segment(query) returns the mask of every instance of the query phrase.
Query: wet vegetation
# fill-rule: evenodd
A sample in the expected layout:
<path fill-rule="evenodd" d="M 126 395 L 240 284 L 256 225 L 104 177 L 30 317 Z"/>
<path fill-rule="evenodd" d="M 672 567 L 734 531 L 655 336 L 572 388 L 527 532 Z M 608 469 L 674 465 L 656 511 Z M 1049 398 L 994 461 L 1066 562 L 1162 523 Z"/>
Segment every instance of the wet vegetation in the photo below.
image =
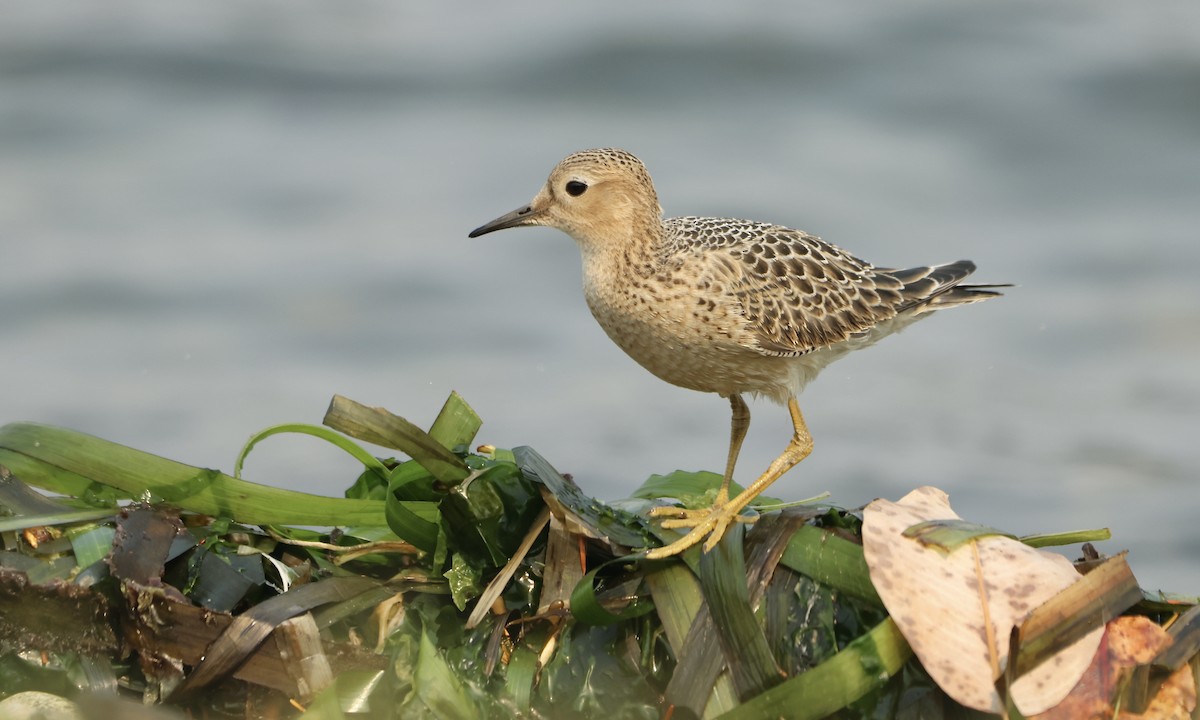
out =
<path fill-rule="evenodd" d="M 267 429 L 250 440 L 232 474 L 192 467 L 65 429 L 19 422 L 0 429 L 0 699 L 32 689 L 81 701 L 127 699 L 159 705 L 163 717 L 448 718 L 534 717 L 675 718 L 702 717 L 894 718 L 987 717 L 958 704 L 931 681 L 875 591 L 861 541 L 862 516 L 817 501 L 764 513 L 755 524 L 735 526 L 716 549 L 648 563 L 637 552 L 677 538 L 648 520 L 645 512 L 664 497 L 703 506 L 721 478 L 713 473 L 680 471 L 651 478 L 628 500 L 604 504 L 590 497 L 532 448 L 473 447 L 481 419 L 454 394 L 427 431 L 383 410 L 335 397 L 322 426 L 288 425 Z M 1174 646 L 1122 673 L 1123 684 L 1097 692 L 1122 707 L 1146 707 L 1170 673 L 1194 663 L 1200 624 L 1190 602 L 1142 593 L 1123 566 L 1088 554 L 1078 568 L 1105 567 L 1086 597 L 1012 642 L 1013 667 L 1037 665 L 1058 647 L 1125 613 L 1168 627 Z M 237 477 L 246 452 L 279 432 L 312 434 L 349 452 L 364 465 L 341 498 L 321 497 L 246 482 Z M 357 441 L 395 449 L 402 457 L 377 459 Z M 959 545 L 997 531 L 955 528 Z M 1041 545 L 1104 537 L 1103 532 L 1036 540 Z M 1015 669 L 997 681 L 1002 697 Z"/>

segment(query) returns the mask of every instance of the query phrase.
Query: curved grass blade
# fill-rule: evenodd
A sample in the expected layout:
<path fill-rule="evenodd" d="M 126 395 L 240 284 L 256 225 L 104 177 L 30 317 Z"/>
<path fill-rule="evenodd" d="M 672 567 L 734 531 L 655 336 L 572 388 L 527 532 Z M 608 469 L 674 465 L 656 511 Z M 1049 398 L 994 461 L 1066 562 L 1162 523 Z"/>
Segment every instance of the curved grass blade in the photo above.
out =
<path fill-rule="evenodd" d="M 598 566 L 586 574 L 578 584 L 572 594 L 570 606 L 572 615 L 580 623 L 591 625 L 608 625 L 644 615 L 654 610 L 654 603 L 648 599 L 640 598 L 635 599 L 619 611 L 613 612 L 606 608 L 598 596 L 596 590 L 596 577 L 598 573 L 614 563 L 625 563 L 635 559 L 634 555 L 611 560 Z"/>
<path fill-rule="evenodd" d="M 244 460 L 257 443 L 271 436 L 284 433 L 303 434 L 322 439 L 345 451 L 386 482 L 390 473 L 379 459 L 344 435 L 323 426 L 299 423 L 290 423 L 269 427 L 251 436 L 237 457 L 234 468 L 234 477 L 240 480 Z"/>
<path fill-rule="evenodd" d="M 539 667 L 538 660 L 538 653 L 522 643 L 512 651 L 511 658 L 505 670 L 505 691 L 522 717 L 530 712 L 532 691 L 536 680 Z"/>
<path fill-rule="evenodd" d="M 387 525 L 396 536 L 425 552 L 432 553 L 437 549 L 440 513 L 437 503 L 425 501 L 410 501 L 400 500 L 390 492 L 384 503 L 384 515 Z"/>

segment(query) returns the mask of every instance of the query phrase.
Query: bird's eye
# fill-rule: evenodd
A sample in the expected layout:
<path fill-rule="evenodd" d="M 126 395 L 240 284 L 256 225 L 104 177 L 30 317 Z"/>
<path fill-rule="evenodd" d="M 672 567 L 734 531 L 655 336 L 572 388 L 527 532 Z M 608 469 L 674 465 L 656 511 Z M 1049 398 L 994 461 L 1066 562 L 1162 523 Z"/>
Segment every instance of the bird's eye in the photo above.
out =
<path fill-rule="evenodd" d="M 577 197 L 583 194 L 589 187 L 584 183 L 576 180 L 571 180 L 566 183 L 565 188 L 568 194 L 573 197 Z"/>

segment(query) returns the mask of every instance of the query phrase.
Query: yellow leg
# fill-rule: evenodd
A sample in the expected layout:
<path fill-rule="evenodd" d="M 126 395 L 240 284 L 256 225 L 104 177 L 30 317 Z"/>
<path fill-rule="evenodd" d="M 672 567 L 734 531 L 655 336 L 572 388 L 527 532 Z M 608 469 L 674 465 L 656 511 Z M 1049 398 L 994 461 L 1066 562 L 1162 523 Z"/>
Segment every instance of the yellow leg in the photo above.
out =
<path fill-rule="evenodd" d="M 794 427 L 793 437 L 781 455 L 775 459 L 764 473 L 740 494 L 728 500 L 728 485 L 734 463 L 749 421 L 748 408 L 744 414 L 744 424 L 738 438 L 738 401 L 744 406 L 739 396 L 736 402 L 731 395 L 734 415 L 730 454 L 726 475 L 714 505 L 707 510 L 691 511 L 686 513 L 672 512 L 666 507 L 662 513 L 651 512 L 654 516 L 671 515 L 676 516 L 663 522 L 663 527 L 691 527 L 691 531 L 677 542 L 646 552 L 647 559 L 659 559 L 680 553 L 698 543 L 707 536 L 704 548 L 706 552 L 711 550 L 723 536 L 729 524 L 737 519 L 740 511 L 777 479 L 809 455 L 812 451 L 813 443 L 795 397 L 789 398 L 788 407 Z"/>
<path fill-rule="evenodd" d="M 736 463 L 750 423 L 750 412 L 748 407 L 741 396 L 733 393 L 729 398 L 731 405 L 731 436 L 726 468 L 721 487 L 718 493 L 717 502 L 722 504 L 728 500 L 728 489 L 733 476 Z"/>
<path fill-rule="evenodd" d="M 715 501 L 714 506 L 724 505 L 728 500 L 728 490 L 742 445 L 748 430 L 750 421 L 750 410 L 740 395 L 734 394 L 729 396 L 731 407 L 731 431 L 730 442 L 725 473 Z M 656 517 L 686 518 L 695 515 L 705 516 L 709 511 L 708 509 L 693 510 L 671 506 L 651 509 L 651 516 Z"/>

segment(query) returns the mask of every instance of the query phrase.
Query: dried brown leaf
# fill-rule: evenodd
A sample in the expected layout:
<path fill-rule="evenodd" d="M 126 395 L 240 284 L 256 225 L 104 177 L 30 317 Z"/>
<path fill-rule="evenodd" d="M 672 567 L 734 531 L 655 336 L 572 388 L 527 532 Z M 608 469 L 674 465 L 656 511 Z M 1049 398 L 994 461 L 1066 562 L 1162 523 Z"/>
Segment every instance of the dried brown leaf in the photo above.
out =
<path fill-rule="evenodd" d="M 1170 640 L 1169 634 L 1148 618 L 1128 615 L 1108 623 L 1105 637 L 1080 681 L 1063 702 L 1046 712 L 1029 718 L 1029 720 L 1106 720 L 1114 717 L 1113 701 L 1133 666 L 1150 662 Z M 1122 711 L 1115 716 L 1119 720 L 1187 720 L 1196 705 L 1196 689 L 1190 665 L 1185 664 L 1165 680 L 1143 714 Z"/>
<path fill-rule="evenodd" d="M 1065 557 L 1031 548 L 1009 537 L 983 536 L 949 555 L 903 535 L 910 526 L 929 520 L 961 519 L 949 506 L 947 494 L 935 488 L 922 486 L 897 502 L 877 499 L 864 510 L 863 546 L 871 577 L 884 604 L 932 679 L 950 696 L 967 707 L 999 714 L 1005 706 L 994 685 L 1007 661 L 1009 634 L 1031 611 L 1080 577 Z M 1070 692 L 1090 662 L 1104 631 L 1098 628 L 1014 682 L 1009 692 L 1015 704 L 1026 715 L 1041 712 L 1059 703 Z"/>

